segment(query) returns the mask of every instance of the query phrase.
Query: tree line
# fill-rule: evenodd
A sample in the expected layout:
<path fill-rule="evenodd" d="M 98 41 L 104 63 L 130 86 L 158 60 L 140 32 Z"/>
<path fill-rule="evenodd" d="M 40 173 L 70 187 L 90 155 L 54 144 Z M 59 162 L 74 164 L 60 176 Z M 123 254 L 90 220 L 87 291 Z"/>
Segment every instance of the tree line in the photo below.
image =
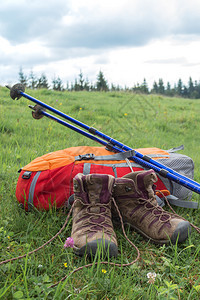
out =
<path fill-rule="evenodd" d="M 105 91 L 129 91 L 137 93 L 148 94 L 159 94 L 169 96 L 171 97 L 176 96 L 187 98 L 197 99 L 200 98 L 200 81 L 195 80 L 194 82 L 190 76 L 187 85 L 183 84 L 182 80 L 180 79 L 172 86 L 168 81 L 165 86 L 163 79 L 159 78 L 158 82 L 154 81 L 152 88 L 149 88 L 145 78 L 141 84 L 137 83 L 131 87 L 122 87 L 119 85 L 109 84 L 104 75 L 102 71 L 100 70 L 97 76 L 96 82 L 94 83 L 89 82 L 88 78 L 83 76 L 82 70 L 78 75 L 78 77 L 72 82 L 67 81 L 65 85 L 62 80 L 59 76 L 52 79 L 51 86 L 44 72 L 38 79 L 35 75 L 32 70 L 29 75 L 30 76 L 25 75 L 21 67 L 19 73 L 19 82 L 23 84 L 27 87 L 31 89 L 42 89 L 40 88 L 51 89 L 61 91 L 67 90 L 68 91 Z"/>
<path fill-rule="evenodd" d="M 48 89 L 51 87 L 53 90 L 62 91 L 66 90 L 71 91 L 84 91 L 82 90 L 89 91 L 109 91 L 109 85 L 107 81 L 104 76 L 103 72 L 99 71 L 96 82 L 94 83 L 90 83 L 87 77 L 85 79 L 81 70 L 77 78 L 75 78 L 74 82 L 71 82 L 67 81 L 65 87 L 63 82 L 59 76 L 52 79 L 51 86 L 48 81 L 47 76 L 43 72 L 39 78 L 37 78 L 33 72 L 32 70 L 29 75 L 30 76 L 25 75 L 22 69 L 23 68 L 20 68 L 19 75 L 19 82 L 25 86 L 31 89 L 42 89 L 40 88 Z"/>

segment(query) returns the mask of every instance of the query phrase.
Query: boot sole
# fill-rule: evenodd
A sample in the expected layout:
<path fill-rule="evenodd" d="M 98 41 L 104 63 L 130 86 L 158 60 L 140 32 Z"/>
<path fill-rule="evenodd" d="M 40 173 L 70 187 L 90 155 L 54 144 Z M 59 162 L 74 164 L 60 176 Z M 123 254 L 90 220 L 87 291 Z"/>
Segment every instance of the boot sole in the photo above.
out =
<path fill-rule="evenodd" d="M 128 225 L 147 239 L 151 241 L 156 244 L 167 244 L 171 242 L 172 244 L 176 244 L 176 243 L 178 239 L 178 243 L 181 243 L 185 241 L 191 233 L 191 227 L 189 222 L 187 221 L 182 221 L 184 222 L 180 222 L 173 234 L 171 238 L 160 240 L 156 240 L 152 238 L 138 228 L 131 224 L 127 222 L 124 222 L 124 225 Z"/>
<path fill-rule="evenodd" d="M 102 239 L 98 239 L 88 243 L 84 246 L 80 248 L 74 247 L 73 249 L 76 255 L 82 256 L 86 254 L 89 256 L 96 256 L 94 255 L 98 252 L 97 251 L 103 252 L 107 257 L 117 257 L 118 253 L 118 248 L 116 244 L 107 240 Z"/>

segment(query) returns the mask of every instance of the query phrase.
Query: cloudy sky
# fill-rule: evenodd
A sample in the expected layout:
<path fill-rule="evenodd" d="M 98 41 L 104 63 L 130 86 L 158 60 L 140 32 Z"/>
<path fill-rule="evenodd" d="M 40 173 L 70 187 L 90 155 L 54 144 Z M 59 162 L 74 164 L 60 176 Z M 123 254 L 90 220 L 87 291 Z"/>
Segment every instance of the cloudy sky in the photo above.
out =
<path fill-rule="evenodd" d="M 54 0 L 8 0 L 1 1 L 0 10 L 0 85 L 18 83 L 20 66 L 27 77 L 31 71 L 38 77 L 45 72 L 50 84 L 52 79 L 59 76 L 64 83 L 74 81 L 78 76 L 81 70 L 84 76 L 91 82 L 95 82 L 99 70 L 103 71 L 107 82 L 131 87 L 138 82 L 142 84 L 144 77 L 150 86 L 161 77 L 166 82 L 175 83 L 180 77 L 186 85 L 190 76 L 195 80 L 200 81 L 200 0 L 194 0 Z"/>

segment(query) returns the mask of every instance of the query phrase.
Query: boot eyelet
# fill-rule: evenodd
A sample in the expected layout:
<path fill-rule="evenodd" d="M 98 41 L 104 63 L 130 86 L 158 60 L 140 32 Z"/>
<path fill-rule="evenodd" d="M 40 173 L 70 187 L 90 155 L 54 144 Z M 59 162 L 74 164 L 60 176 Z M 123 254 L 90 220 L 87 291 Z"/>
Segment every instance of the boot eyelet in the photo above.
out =
<path fill-rule="evenodd" d="M 130 192 L 132 189 L 130 187 L 126 186 L 125 185 L 125 190 L 126 192 Z"/>

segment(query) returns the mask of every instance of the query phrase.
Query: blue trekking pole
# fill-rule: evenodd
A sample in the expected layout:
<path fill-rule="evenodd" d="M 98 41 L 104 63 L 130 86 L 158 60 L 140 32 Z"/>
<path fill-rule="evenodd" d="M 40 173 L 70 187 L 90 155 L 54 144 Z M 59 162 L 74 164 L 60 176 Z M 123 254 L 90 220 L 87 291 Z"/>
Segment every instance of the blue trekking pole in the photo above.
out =
<path fill-rule="evenodd" d="M 8 86 L 6 87 L 10 89 L 10 95 L 12 99 L 20 99 L 22 96 L 32 101 L 37 104 L 36 107 L 30 107 L 36 111 L 33 114 L 33 118 L 39 119 L 44 116 L 48 117 L 75 131 L 80 133 L 87 137 L 100 143 L 105 146 L 111 150 L 118 152 L 134 151 L 130 157 L 133 160 L 138 164 L 153 170 L 157 173 L 164 177 L 176 182 L 181 185 L 199 194 L 200 194 L 200 184 L 189 178 L 180 174 L 160 163 L 147 156 L 140 153 L 110 137 L 104 134 L 96 129 L 85 124 L 75 119 L 44 103 L 37 99 L 32 97 L 25 93 L 24 94 L 25 89 L 22 84 L 16 84 L 11 88 Z M 42 108 L 47 109 L 60 116 L 81 127 L 90 132 L 88 133 L 86 132 L 45 112 Z M 101 139 L 95 137 L 95 135 L 101 138 Z M 108 143 L 104 142 L 107 141 Z"/>

